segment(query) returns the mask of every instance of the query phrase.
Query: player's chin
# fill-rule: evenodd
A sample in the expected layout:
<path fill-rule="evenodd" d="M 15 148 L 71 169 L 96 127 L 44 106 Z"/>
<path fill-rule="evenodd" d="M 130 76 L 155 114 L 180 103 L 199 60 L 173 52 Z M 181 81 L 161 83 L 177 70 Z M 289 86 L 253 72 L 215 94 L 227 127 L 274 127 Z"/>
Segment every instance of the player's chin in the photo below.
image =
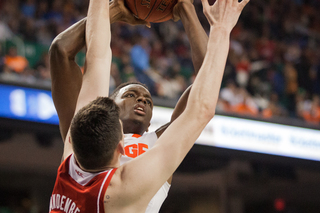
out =
<path fill-rule="evenodd" d="M 135 114 L 133 117 L 133 121 L 134 120 L 140 123 L 145 123 L 150 122 L 150 119 L 147 117 L 150 117 L 146 115 L 148 114 L 143 115 L 139 114 Z"/>

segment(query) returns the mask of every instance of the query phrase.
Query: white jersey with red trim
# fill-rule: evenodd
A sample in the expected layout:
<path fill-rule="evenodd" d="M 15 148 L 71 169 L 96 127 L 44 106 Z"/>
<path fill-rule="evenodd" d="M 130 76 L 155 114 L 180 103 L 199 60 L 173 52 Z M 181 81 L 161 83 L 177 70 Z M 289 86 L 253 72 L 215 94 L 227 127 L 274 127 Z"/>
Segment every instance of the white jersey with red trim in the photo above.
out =
<path fill-rule="evenodd" d="M 121 160 L 121 165 L 142 154 L 154 146 L 158 138 L 155 132 L 147 133 L 147 132 L 142 135 L 143 136 L 136 134 L 124 134 L 124 139 L 125 155 L 122 156 L 120 162 Z M 158 213 L 162 205 L 168 194 L 168 192 L 170 188 L 170 185 L 167 181 L 159 190 L 149 203 L 145 213 Z"/>
<path fill-rule="evenodd" d="M 92 173 L 86 172 L 79 168 L 76 162 L 73 154 L 66 158 L 60 166 L 58 170 L 57 176 L 55 184 L 50 201 L 49 213 L 71 213 L 84 212 L 101 213 L 105 213 L 104 208 L 104 194 L 116 169 L 107 170 L 102 172 L 96 173 Z"/>

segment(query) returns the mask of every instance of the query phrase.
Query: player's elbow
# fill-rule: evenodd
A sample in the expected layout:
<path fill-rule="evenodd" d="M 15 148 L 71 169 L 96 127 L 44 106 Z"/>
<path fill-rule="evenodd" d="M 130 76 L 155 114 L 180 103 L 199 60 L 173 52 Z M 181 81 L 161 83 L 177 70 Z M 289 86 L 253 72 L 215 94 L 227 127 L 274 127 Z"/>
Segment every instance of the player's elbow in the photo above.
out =
<path fill-rule="evenodd" d="M 206 98 L 208 97 L 204 97 L 198 96 L 202 98 L 199 98 L 197 104 L 198 102 L 198 108 L 200 108 L 201 113 L 203 116 L 205 120 L 209 121 L 213 118 L 215 114 L 216 102 L 213 97 Z"/>
<path fill-rule="evenodd" d="M 65 45 L 63 45 L 63 43 L 60 38 L 55 38 L 51 45 L 49 49 L 49 55 L 50 57 L 57 56 L 64 56 L 68 57 L 68 54 L 66 48 L 65 50 Z"/>
<path fill-rule="evenodd" d="M 204 119 L 207 123 L 208 122 L 214 117 L 215 113 L 215 106 L 211 104 L 205 104 L 202 106 L 202 110 L 201 110 L 203 117 L 203 121 Z"/>
<path fill-rule="evenodd" d="M 191 114 L 195 116 L 194 119 L 201 121 L 201 123 L 207 123 L 214 117 L 215 113 L 215 108 L 212 104 L 201 102 L 198 103 L 193 106 L 194 107 L 189 108 L 188 113 L 191 117 Z"/>

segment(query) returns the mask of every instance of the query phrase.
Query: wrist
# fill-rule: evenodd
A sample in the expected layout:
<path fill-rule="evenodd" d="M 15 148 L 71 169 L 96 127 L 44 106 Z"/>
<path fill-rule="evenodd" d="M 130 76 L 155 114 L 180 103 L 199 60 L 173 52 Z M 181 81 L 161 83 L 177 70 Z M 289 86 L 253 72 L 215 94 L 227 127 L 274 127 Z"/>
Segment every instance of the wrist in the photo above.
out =
<path fill-rule="evenodd" d="M 111 24 L 116 22 L 120 20 L 121 18 L 121 11 L 118 6 L 116 2 L 112 2 L 110 5 L 110 22 Z"/>
<path fill-rule="evenodd" d="M 231 31 L 227 27 L 223 25 L 215 24 L 216 25 L 211 25 L 210 30 L 210 34 L 208 35 L 214 34 L 217 38 L 221 37 L 222 38 L 227 38 L 229 39 Z"/>
<path fill-rule="evenodd" d="M 182 0 L 177 3 L 175 7 L 176 7 L 176 11 L 177 15 L 181 18 L 185 17 L 189 17 L 189 15 L 188 14 L 193 11 L 195 12 L 195 9 L 193 4 L 189 1 L 184 1 Z"/>

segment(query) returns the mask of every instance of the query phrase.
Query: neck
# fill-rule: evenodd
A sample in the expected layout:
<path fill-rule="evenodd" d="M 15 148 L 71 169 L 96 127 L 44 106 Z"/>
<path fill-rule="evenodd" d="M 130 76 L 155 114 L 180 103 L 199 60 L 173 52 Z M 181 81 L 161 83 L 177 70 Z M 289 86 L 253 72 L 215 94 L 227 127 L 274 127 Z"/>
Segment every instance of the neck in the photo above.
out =
<path fill-rule="evenodd" d="M 131 134 L 129 133 L 136 134 L 142 135 L 147 129 L 144 128 L 142 123 L 138 121 L 132 120 L 125 120 L 127 121 L 123 121 L 123 132 L 126 134 Z"/>
<path fill-rule="evenodd" d="M 78 165 L 80 169 L 86 172 L 95 173 L 101 172 L 106 170 L 110 170 L 114 168 L 118 168 L 120 165 L 120 160 L 121 156 L 120 154 L 118 155 L 114 154 L 114 156 L 108 164 L 100 168 L 94 169 L 89 169 L 83 168 L 81 164 L 78 161 L 76 157 L 77 156 L 73 156 L 75 157 L 75 161 L 77 165 Z"/>

